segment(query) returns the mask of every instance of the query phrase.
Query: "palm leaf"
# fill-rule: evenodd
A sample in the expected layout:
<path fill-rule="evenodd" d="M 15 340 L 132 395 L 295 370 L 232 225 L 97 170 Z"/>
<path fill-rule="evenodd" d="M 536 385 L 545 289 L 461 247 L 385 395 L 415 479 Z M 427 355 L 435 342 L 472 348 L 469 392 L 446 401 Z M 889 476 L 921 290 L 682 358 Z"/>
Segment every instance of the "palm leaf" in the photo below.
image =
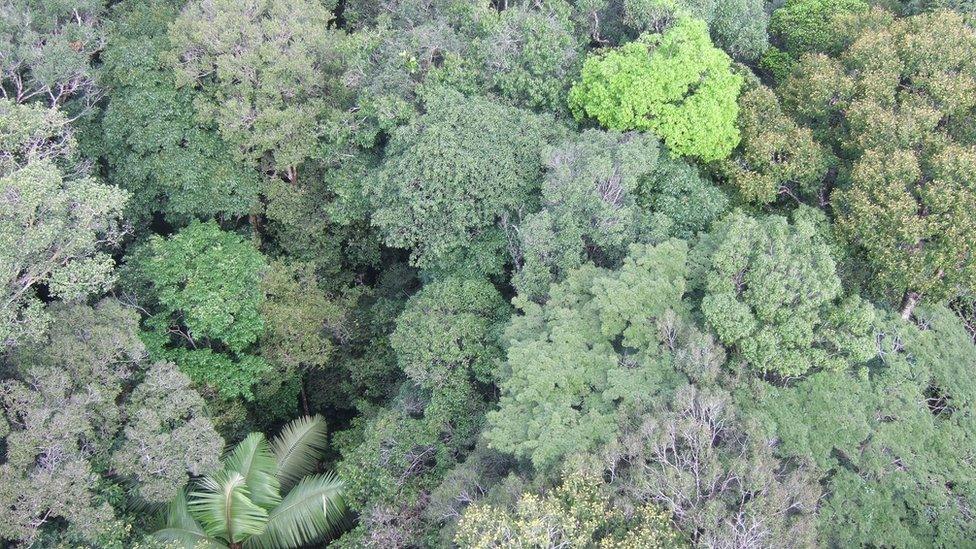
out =
<path fill-rule="evenodd" d="M 269 515 L 266 527 L 262 534 L 249 538 L 244 545 L 248 549 L 287 549 L 299 547 L 313 542 L 334 531 L 342 523 L 345 513 L 345 502 L 343 494 L 343 482 L 332 473 L 305 477 L 295 487 Z"/>
<path fill-rule="evenodd" d="M 190 515 L 185 494 L 181 492 L 174 499 L 168 507 L 166 519 L 166 527 L 155 532 L 154 536 L 161 541 L 174 543 L 187 549 L 227 549 L 227 546 L 207 536 L 200 524 Z"/>
<path fill-rule="evenodd" d="M 199 484 L 203 491 L 192 492 L 188 508 L 193 517 L 199 521 L 203 529 L 210 537 L 219 538 L 231 544 L 240 542 L 263 531 L 268 518 L 267 511 L 253 502 L 249 497 L 249 490 L 244 476 L 240 472 L 224 470 L 211 477 L 204 477 Z"/>
<path fill-rule="evenodd" d="M 313 472 L 318 460 L 327 445 L 327 429 L 325 420 L 320 414 L 315 416 L 298 418 L 286 425 L 272 443 L 274 454 L 278 465 L 277 476 L 283 490 L 291 487 L 301 478 Z"/>
<path fill-rule="evenodd" d="M 229 472 L 234 471 L 238 472 L 244 477 L 251 501 L 267 510 L 271 509 L 278 505 L 281 501 L 279 480 L 276 475 L 277 466 L 269 444 L 262 433 L 252 433 L 238 444 L 232 452 L 224 461 L 224 470 Z"/>

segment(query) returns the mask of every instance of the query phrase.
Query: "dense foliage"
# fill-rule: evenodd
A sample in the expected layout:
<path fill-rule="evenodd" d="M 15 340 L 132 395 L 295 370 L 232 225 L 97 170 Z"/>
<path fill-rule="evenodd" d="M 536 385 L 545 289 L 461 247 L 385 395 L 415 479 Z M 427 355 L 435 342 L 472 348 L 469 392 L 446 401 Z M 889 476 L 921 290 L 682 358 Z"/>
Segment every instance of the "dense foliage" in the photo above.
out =
<path fill-rule="evenodd" d="M 976 7 L 958 0 L 5 0 L 0 15 L 0 546 L 20 548 L 197 549 L 400 548 L 937 548 L 974 546 L 976 533 Z"/>
<path fill-rule="evenodd" d="M 595 54 L 584 64 L 581 79 L 572 89 L 569 96 L 570 105 L 577 118 L 592 117 L 609 129 L 651 131 L 661 137 L 674 154 L 694 156 L 706 161 L 727 157 L 738 142 L 739 136 L 735 123 L 738 113 L 736 98 L 742 85 L 742 78 L 730 72 L 730 60 L 727 54 L 712 45 L 704 22 L 692 19 L 681 19 L 673 27 L 661 34 L 647 34 L 616 49 Z"/>

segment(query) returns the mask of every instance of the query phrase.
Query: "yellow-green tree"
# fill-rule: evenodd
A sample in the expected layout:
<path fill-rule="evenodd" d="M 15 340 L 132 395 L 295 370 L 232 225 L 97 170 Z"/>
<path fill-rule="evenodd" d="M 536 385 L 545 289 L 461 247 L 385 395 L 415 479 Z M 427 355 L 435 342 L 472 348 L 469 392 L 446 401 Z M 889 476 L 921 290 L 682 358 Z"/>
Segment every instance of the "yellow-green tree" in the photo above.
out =
<path fill-rule="evenodd" d="M 564 547 L 576 549 L 595 547 L 603 549 L 674 549 L 688 546 L 687 542 L 672 524 L 669 514 L 653 505 L 646 505 L 629 517 L 605 495 L 601 479 L 579 473 L 569 475 L 560 485 L 546 494 L 523 493 L 511 509 L 478 503 L 466 509 L 459 522 L 454 540 L 458 546 L 476 549 L 502 548 L 511 549 L 527 549 L 541 547 Z"/>
<path fill-rule="evenodd" d="M 570 108 L 578 120 L 593 118 L 608 129 L 650 131 L 659 136 L 674 154 L 695 157 L 708 161 L 727 157 L 739 142 L 739 133 L 735 124 L 739 109 L 736 101 L 743 82 L 741 77 L 730 72 L 731 61 L 727 54 L 713 46 L 704 22 L 690 18 L 681 20 L 662 34 L 646 33 L 637 40 L 617 48 L 597 52 L 587 59 L 583 67 L 581 78 L 570 91 L 569 100 Z"/>

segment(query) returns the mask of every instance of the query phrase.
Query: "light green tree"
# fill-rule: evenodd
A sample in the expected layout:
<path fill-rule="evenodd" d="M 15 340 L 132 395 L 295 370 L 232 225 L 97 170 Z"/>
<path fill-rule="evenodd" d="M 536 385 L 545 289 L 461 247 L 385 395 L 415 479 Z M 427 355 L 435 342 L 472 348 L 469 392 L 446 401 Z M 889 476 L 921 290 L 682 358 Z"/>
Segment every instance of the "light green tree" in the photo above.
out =
<path fill-rule="evenodd" d="M 520 297 L 515 302 L 522 314 L 514 316 L 506 332 L 507 361 L 503 369 L 498 409 L 489 413 L 486 436 L 492 448 L 530 460 L 539 471 L 553 470 L 566 456 L 594 450 L 615 437 L 617 409 L 661 390 L 675 371 L 662 366 L 661 357 L 665 351 L 659 340 L 660 329 L 674 321 L 685 290 L 687 245 L 675 239 L 656 246 L 634 246 L 619 271 L 609 271 L 586 265 L 569 273 L 565 281 L 552 287 L 549 299 L 543 306 Z"/>
<path fill-rule="evenodd" d="M 692 156 L 705 161 L 717 160 L 728 156 L 739 142 L 739 133 L 735 124 L 739 109 L 736 101 L 743 82 L 741 77 L 731 73 L 729 56 L 712 45 L 705 22 L 685 17 L 662 34 L 645 33 L 637 40 L 616 48 L 598 52 L 590 56 L 584 64 L 580 81 L 573 86 L 569 96 L 570 108 L 578 120 L 593 118 L 608 129 L 650 131 L 659 136 L 674 155 Z"/>
<path fill-rule="evenodd" d="M 0 345 L 6 347 L 21 341 L 36 339 L 45 331 L 47 316 L 36 292 L 41 285 L 46 286 L 51 296 L 67 301 L 78 300 L 105 290 L 114 283 L 114 261 L 107 252 L 122 237 L 121 213 L 128 197 L 126 192 L 86 176 L 76 154 L 75 141 L 63 115 L 38 105 L 19 105 L 0 98 L 0 283 L 4 287 L 0 299 Z"/>
<path fill-rule="evenodd" d="M 189 494 L 181 494 L 173 500 L 166 515 L 166 526 L 155 533 L 156 538 L 190 549 L 201 547 L 238 549 L 247 548 L 288 549 L 301 547 L 321 539 L 339 527 L 345 513 L 343 482 L 331 473 L 314 474 L 319 459 L 327 444 L 325 421 L 319 415 L 297 419 L 286 425 L 275 439 L 269 442 L 262 433 L 252 433 L 234 448 L 224 460 L 220 470 L 199 480 Z"/>
<path fill-rule="evenodd" d="M 673 526 L 667 513 L 652 505 L 647 505 L 628 518 L 620 508 L 614 508 L 604 493 L 601 479 L 577 473 L 570 475 L 557 487 L 547 494 L 523 493 L 512 509 L 498 508 L 490 505 L 476 504 L 466 509 L 459 522 L 454 541 L 458 546 L 476 549 L 502 548 L 515 549 L 543 547 L 563 547 L 572 548 L 597 547 L 601 549 L 668 549 L 684 547 L 688 544 Z"/>

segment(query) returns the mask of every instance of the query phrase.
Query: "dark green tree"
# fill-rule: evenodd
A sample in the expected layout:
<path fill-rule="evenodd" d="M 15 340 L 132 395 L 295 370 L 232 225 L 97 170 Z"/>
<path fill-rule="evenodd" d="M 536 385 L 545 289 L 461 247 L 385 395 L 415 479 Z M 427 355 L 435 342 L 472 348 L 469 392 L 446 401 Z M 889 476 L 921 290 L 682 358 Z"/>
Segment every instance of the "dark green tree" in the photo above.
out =
<path fill-rule="evenodd" d="M 725 193 L 700 174 L 696 168 L 683 160 L 661 154 L 654 172 L 642 178 L 638 192 L 638 204 L 646 212 L 651 212 L 651 218 L 647 223 L 645 239 L 660 239 L 667 236 L 689 239 L 699 232 L 705 230 L 728 209 L 729 201 Z"/>
<path fill-rule="evenodd" d="M 411 262 L 422 269 L 443 272 L 467 270 L 473 273 L 497 274 L 506 262 L 506 239 L 499 222 L 505 216 L 513 216 L 518 209 L 531 208 L 542 174 L 541 149 L 557 132 L 551 120 L 480 98 L 467 98 L 454 91 L 442 89 L 426 98 L 426 113 L 410 124 L 395 131 L 387 148 L 386 158 L 369 192 L 375 207 L 373 223 L 381 229 L 387 245 L 411 249 Z"/>
<path fill-rule="evenodd" d="M 438 519 L 426 522 L 424 513 L 431 491 L 438 487 L 447 472 L 456 466 L 470 447 L 483 424 L 485 405 L 481 396 L 473 392 L 470 383 L 452 380 L 432 392 L 416 391 L 408 383 L 388 406 L 380 409 L 370 417 L 359 417 L 353 427 L 336 440 L 343 456 L 337 470 L 347 484 L 350 507 L 359 513 L 359 525 L 339 540 L 339 547 L 361 547 L 366 546 L 389 547 L 430 544 L 430 538 L 435 536 Z"/>
<path fill-rule="evenodd" d="M 730 158 L 719 163 L 717 171 L 748 201 L 764 204 L 773 203 L 785 195 L 797 201 L 806 200 L 822 206 L 828 199 L 823 184 L 831 167 L 836 161 L 827 149 L 814 140 L 811 130 L 801 127 L 783 112 L 775 95 L 769 88 L 759 85 L 739 96 L 740 113 L 738 124 L 742 139 L 737 150 Z"/>
<path fill-rule="evenodd" d="M 784 5 L 774 11 L 770 23 L 770 33 L 783 49 L 796 57 L 806 53 L 814 52 L 836 54 L 843 45 L 843 34 L 837 24 L 838 19 L 853 14 L 863 13 L 869 9 L 869 3 L 863 0 L 787 0 Z"/>
<path fill-rule="evenodd" d="M 477 279 L 447 278 L 427 285 L 409 300 L 403 312 L 397 317 L 396 328 L 391 337 L 391 344 L 396 353 L 399 365 L 409 378 L 422 387 L 434 391 L 451 380 L 491 383 L 497 362 L 501 357 L 499 337 L 510 312 L 510 307 L 490 282 Z"/>
<path fill-rule="evenodd" d="M 809 461 L 780 459 L 770 446 L 769 438 L 738 411 L 729 392 L 703 377 L 621 413 L 617 438 L 602 449 L 601 470 L 612 472 L 621 505 L 658 504 L 673 515 L 676 525 L 698 547 L 758 547 L 771 546 L 797 548 L 813 546 L 816 539 L 815 522 L 821 490 Z M 708 367 L 698 371 L 713 377 L 722 357 L 713 357 L 710 361 L 695 361 Z"/>
<path fill-rule="evenodd" d="M 541 190 L 541 211 L 526 215 L 522 220 L 510 219 L 506 228 L 513 245 L 518 270 L 513 278 L 514 285 L 523 296 L 538 300 L 547 294 L 550 283 L 561 280 L 568 272 L 581 266 L 587 259 L 597 261 L 606 266 L 612 266 L 626 254 L 628 245 L 636 241 L 642 229 L 644 213 L 637 202 L 641 179 L 653 173 L 659 159 L 659 144 L 653 137 L 635 133 L 626 134 L 588 130 L 580 135 L 555 147 L 546 154 L 546 173 Z"/>
<path fill-rule="evenodd" d="M 512 280 L 516 288 L 525 298 L 543 301 L 551 283 L 561 281 L 569 271 L 589 261 L 603 267 L 617 267 L 627 252 L 630 244 L 637 242 L 657 242 L 673 236 L 687 238 L 704 229 L 726 209 L 728 202 L 724 194 L 683 161 L 668 157 L 653 136 L 632 132 L 624 134 L 588 129 L 578 136 L 563 143 L 546 153 L 546 172 L 541 191 L 541 210 L 505 224 L 510 246 L 518 268 Z"/>
<path fill-rule="evenodd" d="M 167 27 L 177 16 L 176 8 L 162 0 L 150 2 L 124 2 L 114 6 L 105 49 L 101 54 L 100 76 L 109 98 L 101 124 L 104 153 L 111 169 L 112 181 L 133 194 L 127 209 L 129 219 L 141 230 L 147 229 L 153 214 L 159 211 L 171 224 L 182 225 L 194 218 L 218 217 L 232 219 L 246 216 L 256 205 L 259 178 L 235 160 L 231 149 L 222 141 L 213 125 L 200 121 L 194 103 L 200 95 L 187 87 L 177 88 L 175 76 L 167 60 L 170 45 Z"/>
<path fill-rule="evenodd" d="M 351 289 L 335 294 L 323 290 L 311 264 L 304 263 L 288 264 L 274 261 L 261 281 L 265 298 L 260 307 L 264 328 L 260 341 L 261 354 L 276 371 L 260 390 L 262 394 L 274 394 L 276 390 L 293 382 L 307 404 L 304 386 L 307 376 L 335 366 L 337 346 L 350 337 L 353 327 L 352 309 L 362 292 L 358 289 Z"/>
<path fill-rule="evenodd" d="M 762 54 L 768 46 L 767 26 L 770 20 L 762 1 L 754 0 L 732 0 L 728 1 L 706 0 L 623 0 L 624 22 L 638 31 L 662 31 L 676 20 L 683 17 L 689 17 L 703 20 L 707 23 L 712 37 L 716 44 L 737 59 L 751 60 Z"/>
<path fill-rule="evenodd" d="M 537 5 L 532 7 L 517 5 L 501 11 L 497 17 L 488 16 L 483 18 L 485 28 L 473 43 L 473 51 L 481 64 L 479 68 L 487 80 L 486 85 L 496 90 L 500 96 L 517 106 L 557 113 L 566 110 L 566 97 L 572 80 L 578 72 L 582 59 L 582 43 L 574 33 L 574 26 L 567 13 L 555 4 L 550 6 Z"/>

